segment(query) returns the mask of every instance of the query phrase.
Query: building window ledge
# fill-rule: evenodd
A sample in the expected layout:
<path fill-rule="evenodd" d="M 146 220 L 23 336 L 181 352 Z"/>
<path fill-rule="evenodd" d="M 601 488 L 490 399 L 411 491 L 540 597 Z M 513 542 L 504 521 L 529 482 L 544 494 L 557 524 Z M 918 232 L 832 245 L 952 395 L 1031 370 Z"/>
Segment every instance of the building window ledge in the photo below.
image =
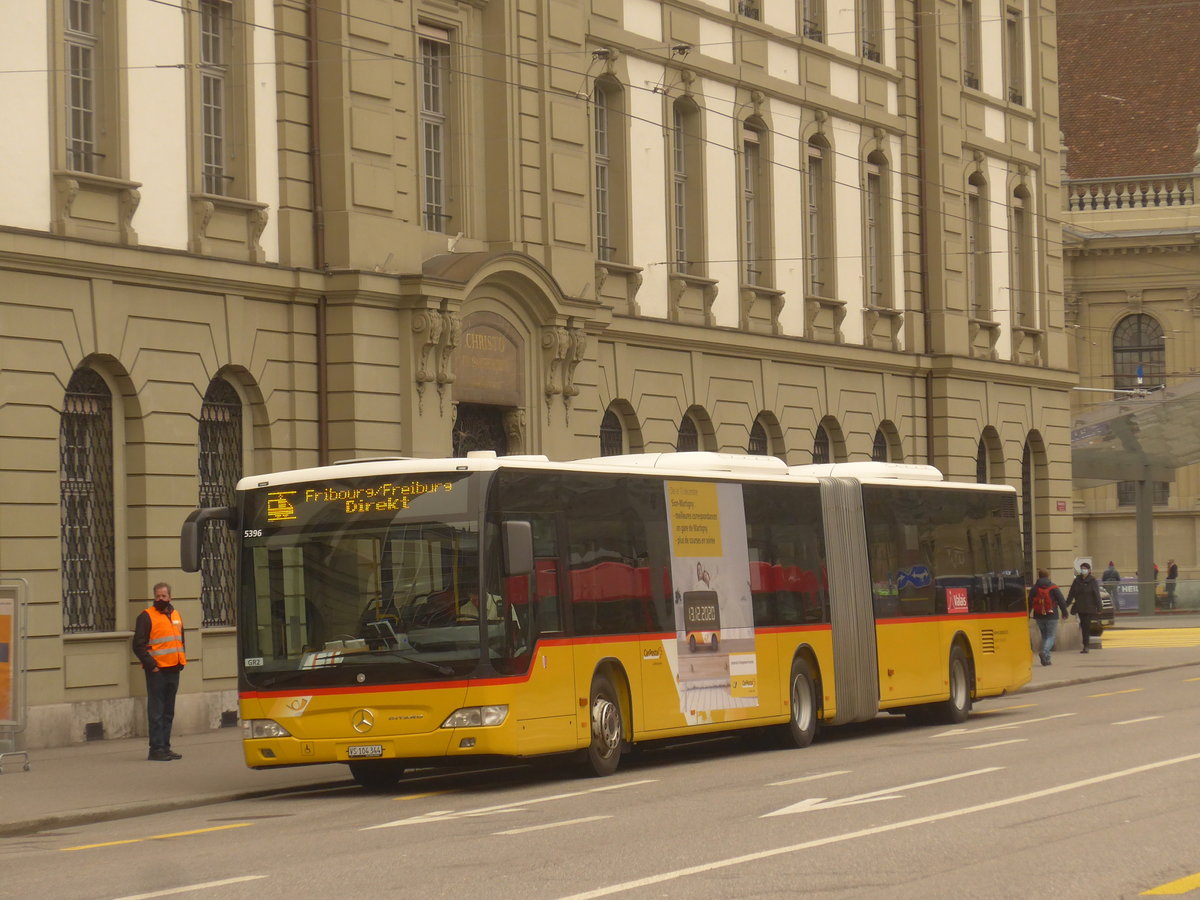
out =
<path fill-rule="evenodd" d="M 887 349 L 895 351 L 901 349 L 899 338 L 904 316 L 903 310 L 888 306 L 870 305 L 864 308 L 864 345 L 869 348 Z"/>
<path fill-rule="evenodd" d="M 718 282 L 713 279 L 696 276 L 680 272 L 671 272 L 669 276 L 669 317 L 671 321 L 711 326 L 715 323 L 712 307 L 718 293 Z"/>
<path fill-rule="evenodd" d="M 1000 324 L 994 320 L 972 317 L 968 321 L 969 351 L 973 358 L 992 360 L 998 359 L 997 345 L 1000 333 Z"/>
<path fill-rule="evenodd" d="M 190 251 L 202 255 L 257 262 L 265 262 L 265 254 L 259 242 L 268 220 L 267 204 L 238 198 L 195 192 L 190 197 L 191 220 Z"/>
<path fill-rule="evenodd" d="M 595 265 L 596 295 L 598 300 L 611 306 L 615 313 L 633 316 L 640 316 L 640 310 L 636 297 L 643 280 L 641 267 L 610 261 L 597 261 Z"/>
<path fill-rule="evenodd" d="M 784 291 L 759 285 L 743 284 L 740 289 L 739 325 L 742 331 L 777 335 L 782 333 L 780 317 L 785 301 Z"/>
<path fill-rule="evenodd" d="M 844 343 L 842 324 L 846 315 L 845 302 L 834 298 L 810 295 L 805 298 L 805 337 L 836 344 Z"/>
<path fill-rule="evenodd" d="M 138 238 L 131 222 L 141 200 L 139 190 L 141 183 L 102 175 L 66 170 L 56 170 L 52 173 L 54 190 L 51 230 L 56 235 L 137 246 Z"/>

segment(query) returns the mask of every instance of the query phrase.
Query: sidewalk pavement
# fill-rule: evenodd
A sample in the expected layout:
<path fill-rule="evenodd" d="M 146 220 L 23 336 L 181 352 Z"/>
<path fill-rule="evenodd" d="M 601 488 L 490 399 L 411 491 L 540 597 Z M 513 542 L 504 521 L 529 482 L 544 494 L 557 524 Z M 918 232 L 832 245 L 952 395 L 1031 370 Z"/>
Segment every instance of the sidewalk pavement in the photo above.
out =
<path fill-rule="evenodd" d="M 202 734 L 181 736 L 173 743 L 184 759 L 171 762 L 148 762 L 145 738 L 98 742 L 29 752 L 30 770 L 24 771 L 20 757 L 4 759 L 0 776 L 0 838 L 166 811 L 308 789 L 352 785 L 347 769 L 339 764 L 254 771 L 244 766 L 240 727 Z M 1043 667 L 1034 657 L 1032 680 L 1019 693 L 1113 678 L 1155 670 L 1200 665 L 1200 646 L 1117 647 L 1133 628 L 1200 628 L 1199 615 L 1121 620 L 1105 634 L 1112 637 L 1110 644 L 1085 655 L 1078 652 L 1078 632 L 1052 655 L 1052 665 Z"/>

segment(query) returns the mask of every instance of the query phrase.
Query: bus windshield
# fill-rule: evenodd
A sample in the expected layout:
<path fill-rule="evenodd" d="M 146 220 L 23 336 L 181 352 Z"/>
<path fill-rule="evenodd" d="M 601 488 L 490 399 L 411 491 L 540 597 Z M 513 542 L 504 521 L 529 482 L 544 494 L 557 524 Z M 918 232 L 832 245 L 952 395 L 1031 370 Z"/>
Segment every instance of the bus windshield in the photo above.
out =
<path fill-rule="evenodd" d="M 247 685 L 254 688 L 437 680 L 471 673 L 481 661 L 481 643 L 490 629 L 501 630 L 485 601 L 484 624 L 479 621 L 480 536 L 478 519 L 468 515 L 467 483 L 459 473 L 434 479 L 423 477 L 400 485 L 384 479 L 358 479 L 255 490 L 244 494 L 240 623 L 242 670 Z"/>

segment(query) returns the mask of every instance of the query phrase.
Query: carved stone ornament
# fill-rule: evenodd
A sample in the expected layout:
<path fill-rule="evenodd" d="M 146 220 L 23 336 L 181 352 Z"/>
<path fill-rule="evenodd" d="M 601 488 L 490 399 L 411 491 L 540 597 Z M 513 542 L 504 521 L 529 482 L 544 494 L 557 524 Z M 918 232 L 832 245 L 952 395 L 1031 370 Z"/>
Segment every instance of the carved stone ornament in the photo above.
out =
<path fill-rule="evenodd" d="M 415 313 L 412 320 L 412 331 L 419 336 L 419 342 L 415 372 L 415 380 L 418 392 L 423 391 L 424 385 L 434 380 L 435 375 L 429 363 L 432 352 L 439 343 L 443 327 L 443 315 L 440 310 L 430 309 L 422 309 Z"/>
<path fill-rule="evenodd" d="M 570 332 L 570 346 L 569 355 L 566 361 L 566 365 L 563 388 L 564 399 L 569 403 L 570 398 L 577 396 L 579 391 L 574 382 L 576 368 L 586 355 L 587 339 L 585 330 L 581 327 L 571 327 Z"/>
<path fill-rule="evenodd" d="M 506 438 L 508 454 L 522 454 L 526 452 L 526 414 L 523 408 L 507 409 L 503 414 L 502 423 Z"/>

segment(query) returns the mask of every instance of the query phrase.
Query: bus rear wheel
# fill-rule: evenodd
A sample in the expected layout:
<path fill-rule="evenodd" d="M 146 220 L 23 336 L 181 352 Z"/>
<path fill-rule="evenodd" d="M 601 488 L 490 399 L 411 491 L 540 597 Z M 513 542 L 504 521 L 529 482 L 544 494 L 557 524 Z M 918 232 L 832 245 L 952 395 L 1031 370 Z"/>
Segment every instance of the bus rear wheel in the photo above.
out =
<path fill-rule="evenodd" d="M 818 707 L 816 682 L 808 662 L 802 659 L 798 659 L 793 662 L 791 673 L 789 694 L 791 713 L 789 723 L 784 727 L 788 745 L 798 748 L 807 747 L 814 741 L 818 726 Z"/>
<path fill-rule="evenodd" d="M 367 790 L 386 790 L 394 787 L 403 775 L 405 770 L 402 764 L 397 761 L 389 760 L 380 761 L 357 761 L 348 763 L 351 775 L 358 785 Z"/>
<path fill-rule="evenodd" d="M 948 677 L 949 685 L 949 699 L 930 706 L 931 720 L 939 724 L 958 724 L 967 720 L 972 705 L 971 692 L 970 664 L 966 653 L 961 646 L 956 644 L 950 652 Z"/>
<path fill-rule="evenodd" d="M 593 679 L 590 692 L 590 725 L 591 739 L 587 752 L 587 768 L 595 776 L 605 776 L 613 774 L 619 765 L 624 737 L 623 720 L 617 692 L 608 676 L 598 674 Z"/>

